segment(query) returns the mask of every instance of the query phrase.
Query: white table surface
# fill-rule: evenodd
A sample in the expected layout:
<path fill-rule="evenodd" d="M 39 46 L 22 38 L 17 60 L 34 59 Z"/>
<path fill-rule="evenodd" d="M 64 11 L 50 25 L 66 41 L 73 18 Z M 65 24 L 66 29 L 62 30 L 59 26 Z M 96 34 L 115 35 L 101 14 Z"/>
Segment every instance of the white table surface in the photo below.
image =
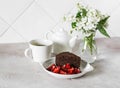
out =
<path fill-rule="evenodd" d="M 24 56 L 24 50 L 29 46 L 25 43 L 9 44 L 0 44 L 0 88 L 120 88 L 120 38 L 113 38 L 109 39 L 97 39 L 98 53 L 99 57 L 92 66 L 93 65 L 95 69 L 92 72 L 88 73 L 82 77 L 81 78 L 73 79 L 61 79 L 53 77 L 50 75 L 44 72 L 43 70 L 38 63 L 35 63 L 33 62 L 29 59 Z"/>

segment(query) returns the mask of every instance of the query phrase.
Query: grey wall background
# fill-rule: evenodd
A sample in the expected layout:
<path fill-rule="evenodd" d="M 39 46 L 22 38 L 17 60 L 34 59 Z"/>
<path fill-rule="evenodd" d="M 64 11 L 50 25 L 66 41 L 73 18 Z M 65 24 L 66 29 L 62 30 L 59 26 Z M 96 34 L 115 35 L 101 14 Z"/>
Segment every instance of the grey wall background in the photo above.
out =
<path fill-rule="evenodd" d="M 26 42 L 32 39 L 37 38 L 44 38 L 46 33 L 51 30 L 58 29 L 60 28 L 62 20 L 62 17 L 67 13 L 74 10 L 74 8 L 77 2 L 79 2 L 86 5 L 90 5 L 91 7 L 96 8 L 100 10 L 104 13 L 111 15 L 109 22 L 109 27 L 107 31 L 113 37 L 119 37 L 120 35 L 120 0 L 0 0 L 0 43 L 5 43 L 22 42 Z M 103 37 L 98 32 L 97 37 Z M 66 29 L 68 30 L 67 27 Z"/>

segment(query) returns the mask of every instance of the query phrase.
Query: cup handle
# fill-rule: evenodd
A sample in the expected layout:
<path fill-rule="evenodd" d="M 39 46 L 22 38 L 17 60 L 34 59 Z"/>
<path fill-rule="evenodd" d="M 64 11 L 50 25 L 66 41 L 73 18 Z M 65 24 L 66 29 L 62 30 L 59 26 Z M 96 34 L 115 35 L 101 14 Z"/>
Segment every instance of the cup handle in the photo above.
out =
<path fill-rule="evenodd" d="M 24 51 L 24 55 L 28 58 L 32 58 L 32 56 L 28 55 L 28 52 L 32 49 L 28 48 Z"/>

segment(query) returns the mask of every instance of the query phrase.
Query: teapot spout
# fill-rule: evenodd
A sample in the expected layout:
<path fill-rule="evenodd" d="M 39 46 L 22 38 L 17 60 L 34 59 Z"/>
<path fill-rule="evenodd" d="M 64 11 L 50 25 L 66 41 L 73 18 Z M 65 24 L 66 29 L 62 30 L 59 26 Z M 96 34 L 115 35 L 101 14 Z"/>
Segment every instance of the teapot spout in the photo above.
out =
<path fill-rule="evenodd" d="M 78 51 L 80 44 L 80 38 L 77 37 L 79 36 L 77 36 L 73 37 L 69 42 L 69 45 L 72 50 L 72 52 L 74 52 Z"/>

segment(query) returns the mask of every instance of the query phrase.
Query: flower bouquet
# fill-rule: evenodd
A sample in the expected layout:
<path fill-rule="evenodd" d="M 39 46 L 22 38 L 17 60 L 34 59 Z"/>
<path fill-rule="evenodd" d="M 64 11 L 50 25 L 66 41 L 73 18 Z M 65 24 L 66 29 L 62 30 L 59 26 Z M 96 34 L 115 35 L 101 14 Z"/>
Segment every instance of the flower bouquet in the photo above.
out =
<path fill-rule="evenodd" d="M 107 33 L 106 29 L 108 25 L 108 20 L 110 16 L 106 15 L 103 15 L 99 10 L 91 8 L 87 6 L 84 6 L 78 3 L 77 5 L 77 9 L 78 9 L 76 13 L 72 15 L 68 16 L 65 16 L 64 19 L 65 21 L 69 21 L 71 24 L 71 28 L 70 32 L 73 33 L 73 31 L 77 31 L 82 33 L 83 38 L 82 41 L 83 39 L 83 44 L 82 48 L 80 52 L 81 52 L 85 54 L 82 56 L 86 56 L 83 58 L 88 58 L 86 57 L 88 54 L 88 57 L 96 59 L 97 57 L 95 56 L 97 52 L 96 44 L 95 43 L 95 39 L 94 39 L 96 35 L 97 30 L 98 31 L 105 36 L 109 38 L 110 38 L 109 34 Z M 92 61 L 87 61 L 90 62 Z"/>
<path fill-rule="evenodd" d="M 110 38 L 110 37 L 106 30 L 107 26 L 108 26 L 107 21 L 108 20 L 110 16 L 106 15 L 104 15 L 99 11 L 96 9 L 91 8 L 87 6 L 86 7 L 78 3 L 77 6 L 78 9 L 76 13 L 75 14 L 70 16 L 71 17 L 66 17 L 65 15 L 64 20 L 66 21 L 70 21 L 71 23 L 71 28 L 70 32 L 72 33 L 74 31 L 78 31 L 82 32 L 83 36 L 84 44 L 84 46 L 82 50 L 84 52 L 85 49 L 88 48 L 89 48 L 91 56 L 93 54 L 93 50 L 95 41 L 94 39 L 97 31 L 98 31 L 105 36 L 109 38 Z"/>

